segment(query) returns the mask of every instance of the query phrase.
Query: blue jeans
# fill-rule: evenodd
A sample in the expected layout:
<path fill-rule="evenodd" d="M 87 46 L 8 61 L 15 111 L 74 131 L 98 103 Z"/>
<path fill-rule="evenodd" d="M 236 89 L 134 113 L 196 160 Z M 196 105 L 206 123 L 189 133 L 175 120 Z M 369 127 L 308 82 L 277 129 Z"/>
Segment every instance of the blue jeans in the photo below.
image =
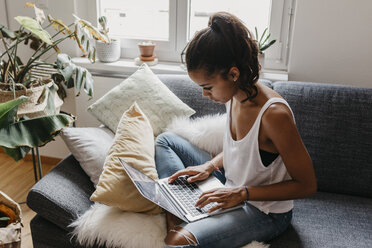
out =
<path fill-rule="evenodd" d="M 241 208 L 228 212 L 203 219 L 190 223 L 182 223 L 181 226 L 193 234 L 199 245 L 176 246 L 177 247 L 211 247 L 215 248 L 222 247 L 240 247 L 253 241 L 266 242 L 278 236 L 288 228 L 292 217 L 292 210 L 285 213 L 272 213 L 266 214 L 255 207 L 247 203 Z M 160 178 L 168 177 L 178 171 L 187 167 L 202 164 L 211 159 L 211 155 L 193 145 L 186 140 L 170 132 L 166 132 L 158 136 L 155 143 L 155 159 L 157 171 Z M 214 171 L 216 177 L 225 184 L 226 178 L 222 175 Z"/>

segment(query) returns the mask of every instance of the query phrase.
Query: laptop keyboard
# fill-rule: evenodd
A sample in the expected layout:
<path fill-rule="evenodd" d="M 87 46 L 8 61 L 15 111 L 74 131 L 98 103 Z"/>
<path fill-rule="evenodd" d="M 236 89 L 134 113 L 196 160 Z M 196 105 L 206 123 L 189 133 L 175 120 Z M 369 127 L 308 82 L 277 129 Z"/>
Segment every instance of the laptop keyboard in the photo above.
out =
<path fill-rule="evenodd" d="M 180 177 L 175 180 L 175 181 L 168 185 L 169 188 L 180 202 L 183 203 L 184 206 L 189 212 L 192 216 L 197 216 L 204 213 L 207 213 L 208 210 L 217 204 L 217 203 L 214 202 L 209 204 L 205 206 L 201 209 L 195 208 L 195 204 L 199 198 L 202 192 L 195 183 L 191 183 L 187 182 L 187 177 Z"/>

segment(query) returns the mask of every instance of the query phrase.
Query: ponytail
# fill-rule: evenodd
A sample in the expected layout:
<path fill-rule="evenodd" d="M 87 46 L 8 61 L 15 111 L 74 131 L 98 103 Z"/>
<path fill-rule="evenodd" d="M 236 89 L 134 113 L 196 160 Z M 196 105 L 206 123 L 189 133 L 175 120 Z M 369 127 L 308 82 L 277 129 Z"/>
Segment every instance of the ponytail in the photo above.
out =
<path fill-rule="evenodd" d="M 234 66 L 238 68 L 240 72 L 238 83 L 239 88 L 245 92 L 248 97 L 241 102 L 253 99 L 257 94 L 257 88 L 255 85 L 259 78 L 260 66 L 258 62 L 258 47 L 251 34 L 242 21 L 235 16 L 226 12 L 217 12 L 209 18 L 208 27 L 199 31 L 191 41 L 188 46 L 186 52 L 186 65 L 188 71 L 202 69 L 206 71 L 208 76 L 212 76 L 216 73 L 220 73 L 223 78 L 227 80 L 230 68 Z"/>

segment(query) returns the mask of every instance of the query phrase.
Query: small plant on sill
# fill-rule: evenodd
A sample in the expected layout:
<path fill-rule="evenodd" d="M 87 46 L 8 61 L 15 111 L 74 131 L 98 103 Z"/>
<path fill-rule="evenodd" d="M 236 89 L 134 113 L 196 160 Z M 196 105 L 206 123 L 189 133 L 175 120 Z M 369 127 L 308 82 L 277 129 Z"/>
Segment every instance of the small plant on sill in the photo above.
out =
<path fill-rule="evenodd" d="M 109 37 L 108 32 L 109 34 L 109 29 L 107 23 L 107 18 L 104 16 L 102 16 L 98 18 L 98 22 L 101 27 L 102 28 L 98 31 L 105 37 L 105 41 L 96 40 L 97 54 L 98 59 L 102 62 L 114 62 L 118 60 L 119 60 L 121 51 L 120 43 L 120 39 L 114 39 Z"/>
<path fill-rule="evenodd" d="M 269 40 L 271 34 L 269 31 L 267 34 L 268 28 L 265 28 L 265 29 L 261 35 L 259 37 L 257 27 L 255 27 L 255 36 L 256 40 L 259 50 L 259 54 L 263 54 L 266 49 L 267 49 L 275 43 L 276 41 L 275 39 L 270 41 Z"/>

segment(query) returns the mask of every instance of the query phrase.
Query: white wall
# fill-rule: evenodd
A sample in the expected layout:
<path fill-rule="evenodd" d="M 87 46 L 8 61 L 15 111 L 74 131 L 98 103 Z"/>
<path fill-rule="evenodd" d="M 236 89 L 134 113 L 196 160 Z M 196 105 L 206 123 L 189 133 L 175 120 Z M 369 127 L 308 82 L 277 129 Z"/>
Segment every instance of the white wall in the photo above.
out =
<path fill-rule="evenodd" d="M 289 62 L 289 80 L 308 81 L 329 83 L 344 84 L 372 88 L 372 0 L 297 0 L 296 4 L 293 37 Z"/>
<path fill-rule="evenodd" d="M 5 0 L 0 0 L 0 24 L 5 25 L 3 26 L 7 26 L 8 25 L 7 18 L 6 5 Z"/>

